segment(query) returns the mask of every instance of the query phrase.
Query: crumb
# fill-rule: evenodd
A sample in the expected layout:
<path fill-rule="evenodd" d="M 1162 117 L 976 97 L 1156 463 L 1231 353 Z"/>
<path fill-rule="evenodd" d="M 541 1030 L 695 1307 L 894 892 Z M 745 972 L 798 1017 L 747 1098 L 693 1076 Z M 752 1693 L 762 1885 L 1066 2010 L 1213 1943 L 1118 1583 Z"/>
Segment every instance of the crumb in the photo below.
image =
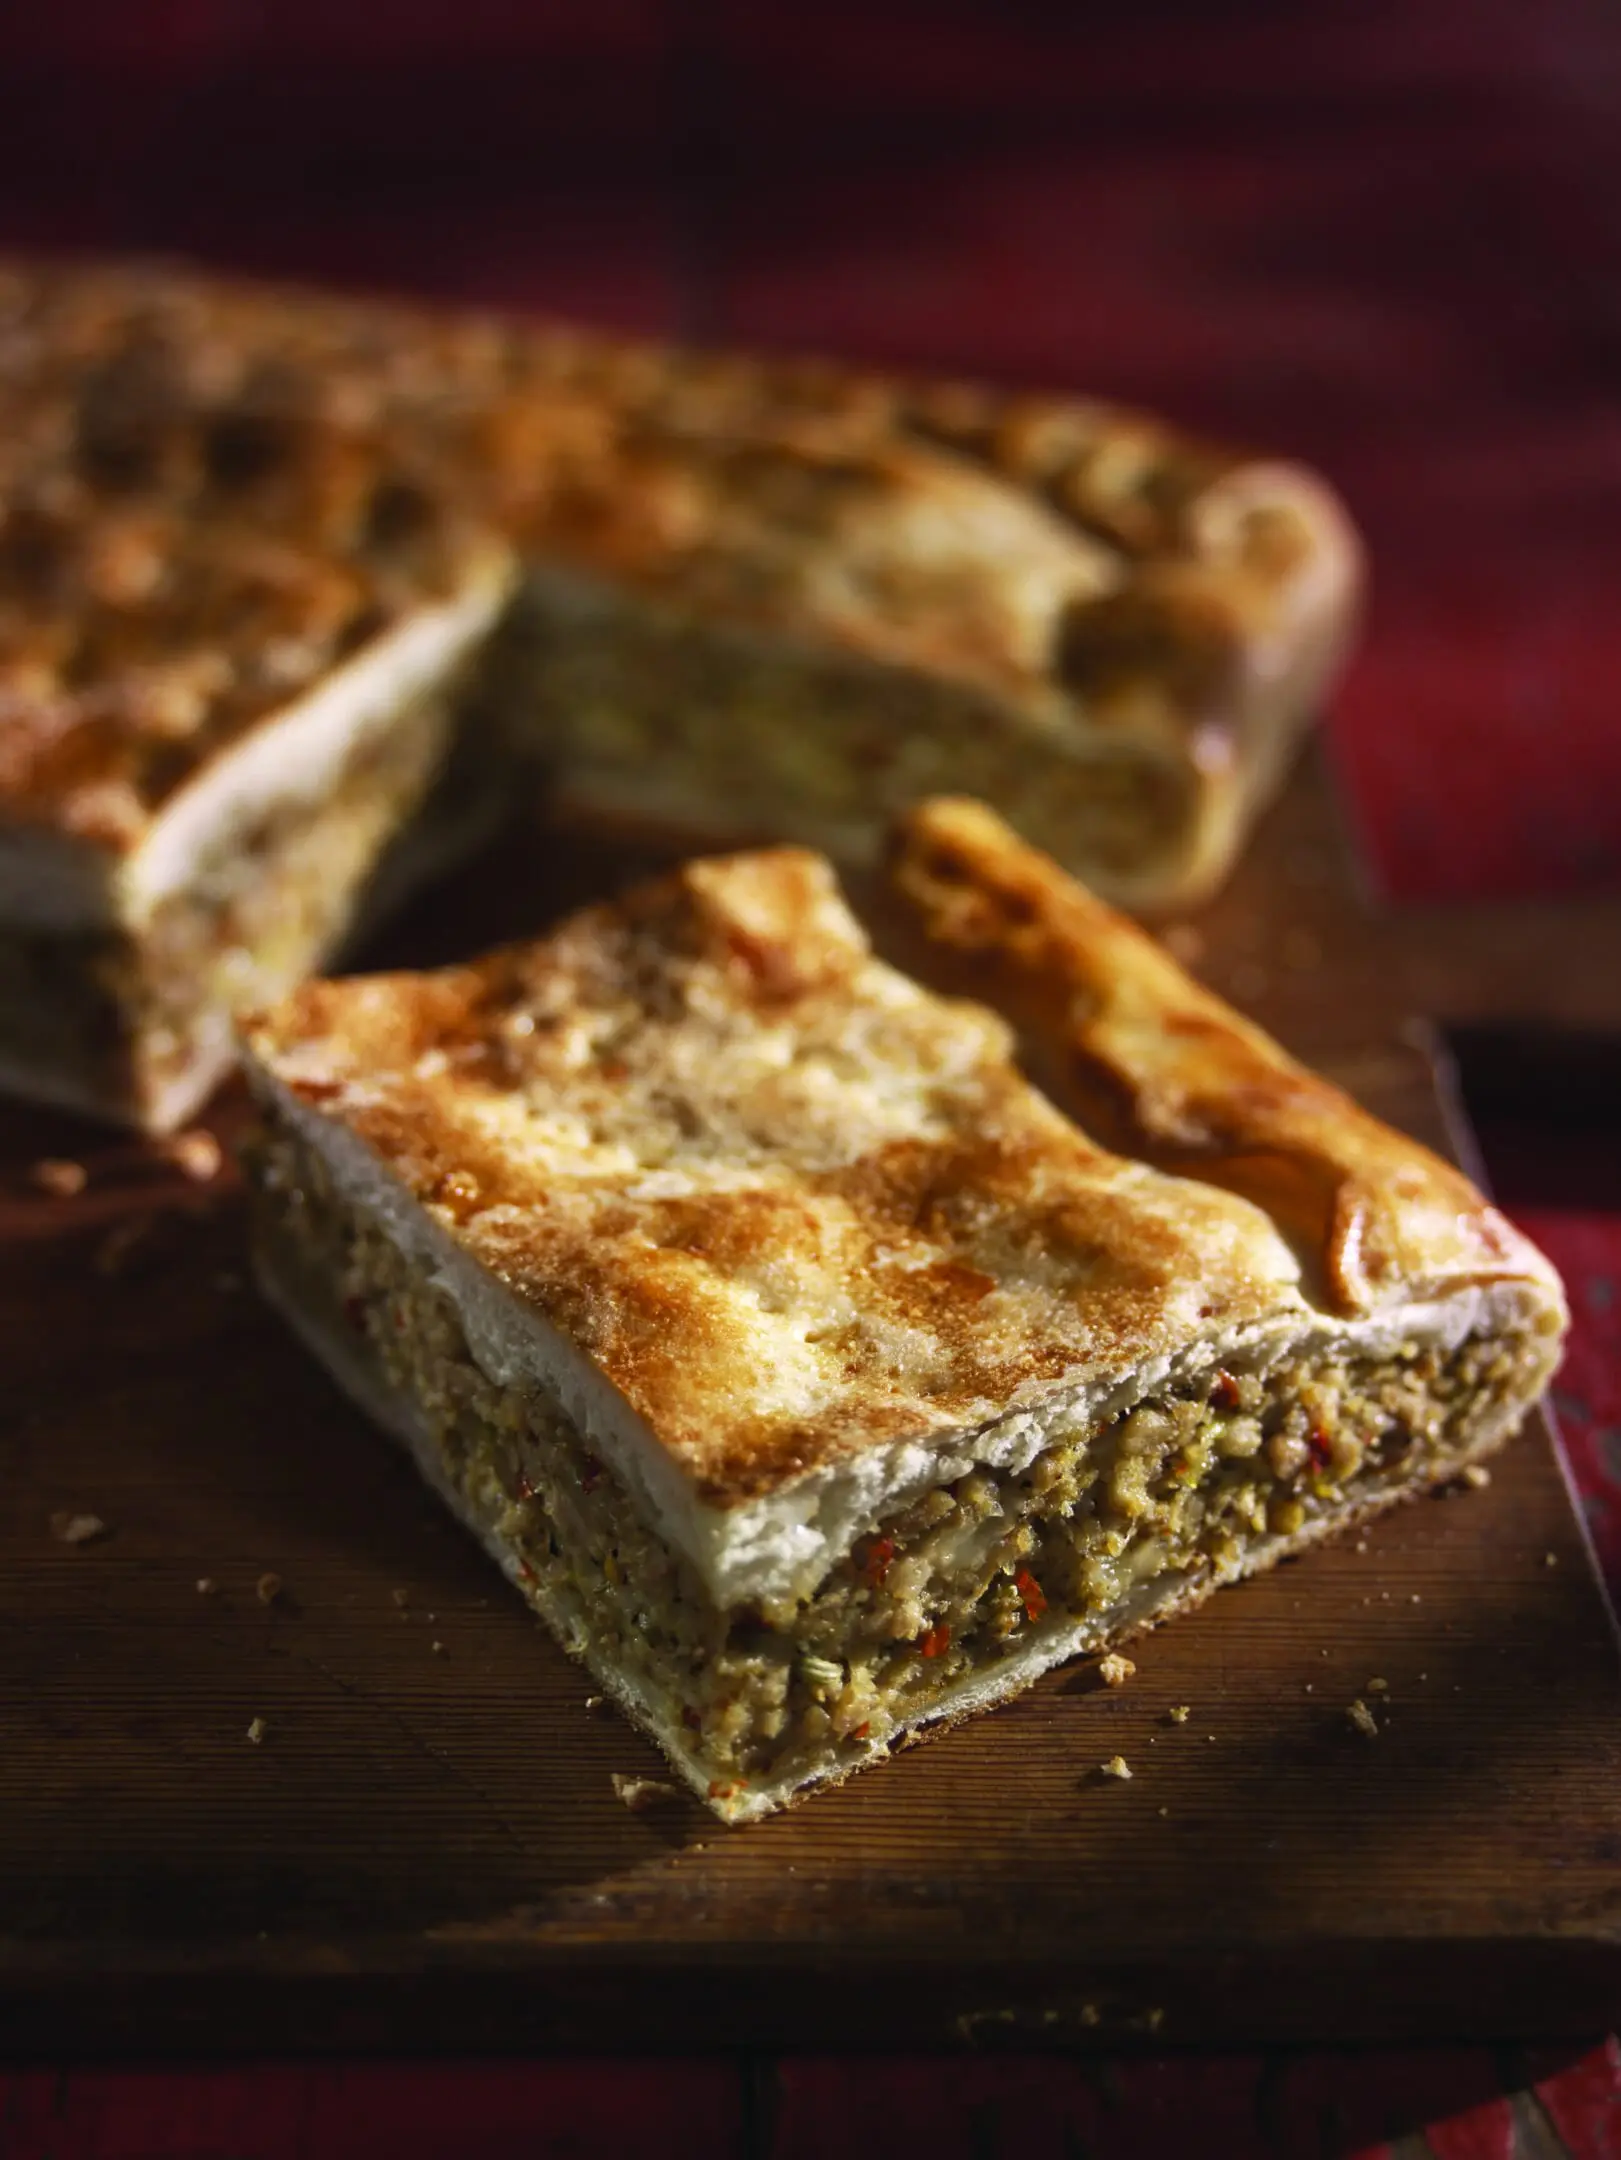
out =
<path fill-rule="evenodd" d="M 1207 1733 L 1207 1742 L 1214 1744 L 1217 1737 L 1214 1733 Z"/>
<path fill-rule="evenodd" d="M 1304 1692 L 1314 1692 L 1314 1684 L 1309 1682 L 1304 1684 Z"/>
<path fill-rule="evenodd" d="M 251 1722 L 247 1730 L 246 1738 L 254 1745 L 260 1745 L 264 1741 L 268 1728 L 264 1717 L 256 1716 Z"/>
<path fill-rule="evenodd" d="M 1367 1538 L 1360 1538 L 1355 1543 L 1354 1550 L 1360 1554 L 1365 1554 L 1369 1549 L 1369 1544 Z"/>
<path fill-rule="evenodd" d="M 1105 1776 L 1119 1780 L 1130 1780 L 1133 1774 L 1124 1757 L 1116 1754 L 1100 1765 L 1100 1773 Z"/>
<path fill-rule="evenodd" d="M 93 1542 L 109 1534 L 109 1525 L 93 1513 L 65 1511 L 54 1512 L 49 1519 L 51 1534 L 60 1542 L 74 1546 Z"/>
<path fill-rule="evenodd" d="M 429 1624 L 436 1624 L 437 1616 L 434 1612 L 429 1612 L 426 1617 Z"/>
<path fill-rule="evenodd" d="M 610 1774 L 615 1795 L 627 1809 L 634 1813 L 641 1813 L 678 1799 L 680 1795 L 674 1786 L 658 1779 L 635 1777 L 616 1772 Z"/>
<path fill-rule="evenodd" d="M 115 1225 L 101 1241 L 96 1250 L 93 1262 L 96 1273 L 107 1277 L 116 1277 L 125 1273 L 151 1236 L 152 1216 L 139 1216 L 129 1218 Z"/>
<path fill-rule="evenodd" d="M 83 1191 L 88 1181 L 88 1173 L 83 1163 L 70 1159 L 46 1158 L 34 1163 L 29 1173 L 30 1182 L 38 1189 L 55 1197 L 66 1198 L 75 1196 Z"/>
<path fill-rule="evenodd" d="M 1464 1466 L 1460 1473 L 1461 1482 L 1476 1490 L 1487 1488 L 1492 1483 L 1492 1474 L 1489 1468 L 1483 1464 L 1469 1463 Z"/>
<path fill-rule="evenodd" d="M 1177 961 L 1185 967 L 1195 967 L 1206 949 L 1204 934 L 1195 926 L 1188 923 L 1173 923 L 1165 927 L 1161 934 L 1161 942 Z"/>
<path fill-rule="evenodd" d="M 1417 1677 L 1421 1683 L 1427 1682 L 1428 1677 L 1427 1672 L 1420 1672 Z"/>
<path fill-rule="evenodd" d="M 1184 1704 L 1172 1706 L 1167 1714 L 1171 1722 L 1178 1724 L 1186 1723 L 1190 1715 L 1191 1706 Z"/>
<path fill-rule="evenodd" d="M 393 1605 L 404 1614 L 409 1602 L 409 1590 L 403 1587 L 394 1587 L 390 1593 Z"/>
<path fill-rule="evenodd" d="M 588 1713 L 599 1713 L 607 1707 L 607 1698 L 600 1694 L 592 1694 L 585 1698 L 584 1707 Z"/>
<path fill-rule="evenodd" d="M 1422 1602 L 1420 1593 L 1411 1593 L 1409 1600 L 1410 1603 L 1416 1605 Z"/>
<path fill-rule="evenodd" d="M 430 1654 L 441 1658 L 447 1654 L 444 1645 L 441 1641 L 435 1640 L 430 1644 Z"/>
<path fill-rule="evenodd" d="M 1544 1554 L 1544 1566 L 1551 1569 L 1558 1567 L 1559 1563 L 1557 1554 L 1551 1551 Z"/>
<path fill-rule="evenodd" d="M 1168 1818 L 1171 1812 L 1168 1805 L 1161 1805 L 1158 1810 L 1159 1817 Z"/>
<path fill-rule="evenodd" d="M 1156 2006 L 1148 2009 L 1145 2015 L 1145 2022 L 1148 2032 L 1158 2032 L 1163 2025 L 1165 2014 L 1163 2008 Z"/>
<path fill-rule="evenodd" d="M 1117 1653 L 1110 1653 L 1101 1659 L 1098 1666 L 1098 1672 L 1105 1685 L 1112 1689 L 1121 1687 L 1136 1673 L 1135 1661 Z"/>
<path fill-rule="evenodd" d="M 283 1579 L 273 1571 L 267 1571 L 258 1578 L 256 1585 L 256 1594 L 259 1602 L 267 1606 L 273 1605 L 283 1593 Z"/>
<path fill-rule="evenodd" d="M 211 1132 L 199 1127 L 176 1134 L 162 1144 L 163 1157 L 175 1165 L 188 1180 L 200 1183 L 210 1182 L 218 1174 L 223 1162 L 223 1153 L 220 1143 Z"/>
<path fill-rule="evenodd" d="M 213 1578 L 205 1576 L 197 1579 L 195 1586 L 197 1594 L 204 1597 L 211 1597 L 216 1594 L 217 1584 Z"/>
<path fill-rule="evenodd" d="M 1079 2022 L 1083 2027 L 1096 2027 L 1101 2021 L 1101 2014 L 1097 2004 L 1088 2000 L 1081 2005 L 1079 2013 Z"/>
<path fill-rule="evenodd" d="M 1366 1682 L 1366 1692 L 1372 1694 L 1380 1694 L 1388 1692 L 1388 1681 L 1382 1677 L 1373 1677 Z"/>
<path fill-rule="evenodd" d="M 1378 1736 L 1378 1727 L 1373 1714 L 1366 1702 L 1358 1697 L 1348 1707 L 1346 1714 L 1348 1721 L 1359 1734 L 1370 1739 Z"/>

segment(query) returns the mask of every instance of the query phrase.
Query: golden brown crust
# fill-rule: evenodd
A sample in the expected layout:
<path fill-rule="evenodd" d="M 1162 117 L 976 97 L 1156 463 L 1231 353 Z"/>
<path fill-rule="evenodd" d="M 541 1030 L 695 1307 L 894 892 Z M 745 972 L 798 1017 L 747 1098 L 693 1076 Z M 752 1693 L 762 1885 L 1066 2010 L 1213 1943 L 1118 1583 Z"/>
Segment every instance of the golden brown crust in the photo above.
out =
<path fill-rule="evenodd" d="M 1105 1387 L 1253 1325 L 1316 1325 L 1297 1258 L 1267 1208 L 1293 1223 L 1289 1178 L 1249 1176 L 1246 1153 L 1334 1185 L 1338 1242 L 1327 1257 L 1340 1302 L 1368 1304 L 1488 1277 L 1553 1281 L 1545 1263 L 1490 1212 L 1462 1179 L 1297 1068 L 1198 991 L 1083 894 L 1047 926 L 1054 879 L 1038 861 L 1023 868 L 1036 918 L 1064 968 L 1065 995 L 1088 999 L 1087 1056 L 1133 1087 L 1131 1143 L 1194 1172 L 1180 1177 L 1108 1153 L 1062 1116 L 1015 1069 L 1006 1027 L 982 1006 L 941 1000 L 876 961 L 819 856 L 783 849 L 699 863 L 566 923 L 550 938 L 440 973 L 314 983 L 245 1028 L 250 1061 L 321 1118 L 347 1127 L 465 1250 L 578 1345 L 710 1500 L 746 1499 L 886 1443 L 959 1431 L 1068 1382 Z M 967 810 L 937 807 L 915 828 L 917 857 L 937 879 L 942 846 L 975 838 Z M 987 910 L 966 855 L 955 888 Z M 1157 1036 L 1168 1007 L 1178 999 L 1189 1026 Z"/>
<path fill-rule="evenodd" d="M 0 811 L 115 851 L 135 844 L 156 809 L 203 764 L 415 605 L 455 589 L 474 563 L 514 541 L 539 557 L 678 605 L 999 696 L 1026 726 L 1103 728 L 1163 761 L 1168 741 L 1198 785 L 1197 832 L 1154 877 L 1184 898 L 1218 875 L 1332 670 L 1349 628 L 1357 555 L 1343 512 L 1309 475 L 1239 459 L 1120 408 L 881 377 L 820 362 L 687 353 L 573 332 L 205 279 L 180 270 L 138 266 L 0 271 Z"/>
<path fill-rule="evenodd" d="M 1263 1216 L 1235 1199 L 1116 1160 L 1064 1121 L 1008 1062 L 1006 1030 L 983 1009 L 940 1001 L 874 961 L 820 857 L 782 850 L 696 864 L 613 907 L 578 915 L 549 939 L 446 973 L 315 983 L 245 1029 L 249 1055 L 323 1116 L 347 1124 L 474 1256 L 578 1343 L 713 1498 L 744 1497 L 884 1440 L 926 1435 L 1001 1412 L 1026 1388 L 1131 1367 L 1209 1324 L 1234 1327 L 1291 1301 L 1295 1265 Z"/>
<path fill-rule="evenodd" d="M 451 386 L 486 367 L 474 333 L 407 314 L 134 269 L 0 271 L 0 802 L 8 819 L 44 824 L 113 852 L 137 842 L 154 814 L 202 765 L 424 604 L 448 597 L 488 570 L 496 550 L 465 471 Z"/>
<path fill-rule="evenodd" d="M 1208 1180 L 1258 1203 L 1312 1257 L 1337 1309 L 1354 1314 L 1438 1284 L 1499 1275 L 1516 1267 L 1542 1274 L 1546 1264 L 1461 1173 L 1378 1121 L 1187 975 L 1161 946 L 1024 843 L 983 804 L 936 798 L 921 804 L 899 824 L 889 883 L 935 950 L 970 965 L 972 987 L 1014 1018 L 1050 1091 L 1108 1144 L 1186 1176 Z"/>

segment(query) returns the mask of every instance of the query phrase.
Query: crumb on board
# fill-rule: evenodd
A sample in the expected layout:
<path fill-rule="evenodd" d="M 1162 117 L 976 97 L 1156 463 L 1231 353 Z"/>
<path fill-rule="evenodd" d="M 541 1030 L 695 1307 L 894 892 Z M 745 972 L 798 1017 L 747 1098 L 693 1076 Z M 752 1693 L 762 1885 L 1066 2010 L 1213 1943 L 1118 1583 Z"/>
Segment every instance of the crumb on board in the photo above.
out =
<path fill-rule="evenodd" d="M 1123 1755 L 1116 1754 L 1100 1764 L 1100 1772 L 1103 1776 L 1122 1781 L 1130 1780 L 1133 1774 Z"/>
<path fill-rule="evenodd" d="M 153 1217 L 149 1214 L 131 1217 L 113 1226 L 96 1247 L 93 1263 L 96 1272 L 105 1277 L 117 1277 L 127 1272 L 151 1240 Z"/>
<path fill-rule="evenodd" d="M 212 1133 L 202 1128 L 193 1128 L 174 1135 L 162 1144 L 162 1155 L 190 1181 L 207 1184 L 217 1176 L 223 1163 L 223 1152 L 220 1143 Z"/>
<path fill-rule="evenodd" d="M 1552 1569 L 1559 1565 L 1558 1555 L 1550 1550 L 1544 1556 L 1544 1563 L 1545 1567 Z"/>
<path fill-rule="evenodd" d="M 1172 1705 L 1167 1714 L 1170 1721 L 1176 1724 L 1186 1724 L 1191 1713 L 1191 1706 L 1187 1704 Z"/>
<path fill-rule="evenodd" d="M 274 1604 L 282 1595 L 284 1586 L 281 1576 L 273 1571 L 266 1571 L 259 1576 L 256 1585 L 256 1595 L 260 1603 L 268 1607 Z"/>
<path fill-rule="evenodd" d="M 607 1698 L 601 1694 L 592 1694 L 585 1697 L 584 1707 L 588 1713 L 601 1713 L 607 1706 Z"/>
<path fill-rule="evenodd" d="M 1365 1692 L 1371 1694 L 1380 1694 L 1388 1692 L 1388 1681 L 1383 1677 L 1376 1676 L 1369 1679 L 1365 1684 Z"/>
<path fill-rule="evenodd" d="M 255 1716 L 247 1729 L 246 1736 L 249 1742 L 255 1745 L 262 1744 L 267 1734 L 268 1728 L 266 1721 L 262 1716 Z"/>
<path fill-rule="evenodd" d="M 216 1595 L 218 1585 L 213 1577 L 203 1576 L 196 1580 L 195 1588 L 198 1595 L 205 1597 L 211 1597 Z"/>
<path fill-rule="evenodd" d="M 62 1158 L 43 1158 L 32 1165 L 29 1174 L 30 1182 L 39 1190 L 54 1197 L 65 1198 L 74 1197 L 83 1191 L 88 1181 L 88 1172 L 85 1165 L 75 1160 Z"/>
<path fill-rule="evenodd" d="M 391 1590 L 391 1599 L 396 1608 L 402 1611 L 406 1609 L 409 1603 L 409 1590 L 404 1587 L 396 1587 Z"/>
<path fill-rule="evenodd" d="M 1104 1684 L 1111 1689 L 1122 1687 L 1137 1672 L 1134 1661 L 1118 1653 L 1110 1653 L 1101 1658 L 1097 1670 Z"/>
<path fill-rule="evenodd" d="M 1359 1697 L 1348 1706 L 1346 1716 L 1352 1727 L 1361 1735 L 1370 1739 L 1377 1737 L 1379 1729 L 1373 1714 L 1366 1701 Z"/>
<path fill-rule="evenodd" d="M 1461 1482 L 1476 1490 L 1487 1488 L 1492 1483 L 1492 1473 L 1486 1465 L 1477 1463 L 1469 1463 L 1464 1466 L 1460 1473 Z"/>
<path fill-rule="evenodd" d="M 1171 1811 L 1168 1805 L 1161 1805 L 1158 1810 L 1159 1817 L 1168 1818 Z"/>
<path fill-rule="evenodd" d="M 614 1772 L 610 1774 L 615 1795 L 630 1812 L 642 1813 L 679 1799 L 678 1789 L 666 1781 Z"/>
<path fill-rule="evenodd" d="M 1359 1554 L 1365 1554 L 1369 1549 L 1369 1541 L 1365 1538 L 1359 1538 L 1355 1543 L 1354 1550 Z"/>
<path fill-rule="evenodd" d="M 430 1654 L 436 1657 L 444 1657 L 447 1653 L 444 1643 L 439 1640 L 434 1640 L 430 1646 Z"/>
<path fill-rule="evenodd" d="M 58 1541 L 71 1546 L 78 1546 L 95 1541 L 109 1534 L 109 1526 L 101 1517 L 89 1512 L 61 1510 L 52 1513 L 49 1519 L 50 1532 Z"/>

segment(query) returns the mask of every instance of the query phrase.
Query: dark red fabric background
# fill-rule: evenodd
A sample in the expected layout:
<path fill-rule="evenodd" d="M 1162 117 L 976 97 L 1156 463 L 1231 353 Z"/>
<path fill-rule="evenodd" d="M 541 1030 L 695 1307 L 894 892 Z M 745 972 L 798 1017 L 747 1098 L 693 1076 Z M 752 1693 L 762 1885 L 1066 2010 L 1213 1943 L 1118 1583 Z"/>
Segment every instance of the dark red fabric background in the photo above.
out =
<path fill-rule="evenodd" d="M 799 8 L 709 0 L 40 0 L 0 13 L 0 246 L 181 250 L 226 265 L 513 304 L 675 335 L 817 348 L 1117 394 L 1320 462 L 1344 489 L 1372 541 L 1376 578 L 1368 641 L 1332 721 L 1332 741 L 1373 875 L 1393 899 L 1452 901 L 1621 887 L 1621 12 L 1582 0 L 1264 0 L 1093 8 L 1057 0 L 831 0 Z M 1349 2151 L 1423 2121 L 1442 2160 L 1507 2160 L 1514 2151 L 1621 2155 L 1621 2063 L 1612 2044 L 1526 2098 L 1455 2110 L 1552 2067 L 1456 2057 L 1346 2064 L 867 2064 L 278 2069 L 193 2076 L 26 2073 L 0 2085 L 0 2154 L 106 2160 L 142 2155 L 609 2153 L 980 2155 Z M 1562 1206 L 1521 1133 L 1507 1198 L 1569 1274 L 1579 1324 L 1559 1401 L 1593 1525 L 1621 1571 L 1621 1218 Z M 1615 1129 L 1580 1139 L 1616 1157 Z"/>

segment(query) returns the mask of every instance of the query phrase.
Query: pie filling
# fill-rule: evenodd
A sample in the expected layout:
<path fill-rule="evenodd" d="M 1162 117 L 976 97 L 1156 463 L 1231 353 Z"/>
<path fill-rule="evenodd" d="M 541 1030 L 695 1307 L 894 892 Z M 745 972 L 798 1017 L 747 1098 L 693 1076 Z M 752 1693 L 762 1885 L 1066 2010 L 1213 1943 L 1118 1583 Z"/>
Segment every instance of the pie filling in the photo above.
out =
<path fill-rule="evenodd" d="M 545 582 L 513 612 L 497 662 L 517 729 L 549 760 L 571 799 L 637 815 L 657 815 L 715 838 L 717 814 L 728 832 L 790 834 L 850 854 L 871 855 L 890 813 L 931 792 L 971 793 L 1001 809 L 1031 838 L 1108 889 L 1181 856 L 1190 845 L 1198 790 L 1192 767 L 1130 741 L 1072 741 L 1065 717 L 1032 714 L 1028 727 L 1012 731 L 1005 709 L 987 692 L 721 627 L 678 609 L 572 582 L 554 603 Z"/>
<path fill-rule="evenodd" d="M 228 1059 L 228 1014 L 281 996 L 333 950 L 349 927 L 359 891 L 395 836 L 424 802 L 444 762 L 451 729 L 447 699 L 434 694 L 361 744 L 333 788 L 317 805 L 299 796 L 267 806 L 251 825 L 232 824 L 180 890 L 160 902 L 140 930 L 52 931 L 0 923 L 0 1062 L 58 1082 L 62 1096 L 143 1117 L 195 1069 L 204 1087 Z"/>
<path fill-rule="evenodd" d="M 559 1635 L 646 1722 L 699 1790 L 724 1800 L 831 1774 L 950 1707 L 949 1697 L 994 1677 L 1045 1633 L 1097 1647 L 1160 1604 L 1233 1576 L 1278 1547 L 1453 1473 L 1476 1447 L 1503 1437 L 1508 1402 L 1525 1399 L 1548 1363 L 1548 1344 L 1535 1327 L 1468 1337 L 1453 1350 L 1413 1341 L 1375 1357 L 1340 1344 L 1205 1371 L 1108 1416 L 1053 1420 L 1044 1450 L 1020 1473 L 978 1469 L 912 1499 L 873 1527 L 799 1600 L 720 1609 L 687 1562 L 645 1524 L 611 1469 L 595 1458 L 559 1405 L 537 1389 L 497 1383 L 475 1359 L 453 1299 L 401 1250 L 397 1235 L 336 1187 L 324 1163 L 270 1112 L 253 1162 L 261 1266 L 313 1335 L 344 1341 L 343 1361 L 412 1433 L 428 1468 Z"/>

